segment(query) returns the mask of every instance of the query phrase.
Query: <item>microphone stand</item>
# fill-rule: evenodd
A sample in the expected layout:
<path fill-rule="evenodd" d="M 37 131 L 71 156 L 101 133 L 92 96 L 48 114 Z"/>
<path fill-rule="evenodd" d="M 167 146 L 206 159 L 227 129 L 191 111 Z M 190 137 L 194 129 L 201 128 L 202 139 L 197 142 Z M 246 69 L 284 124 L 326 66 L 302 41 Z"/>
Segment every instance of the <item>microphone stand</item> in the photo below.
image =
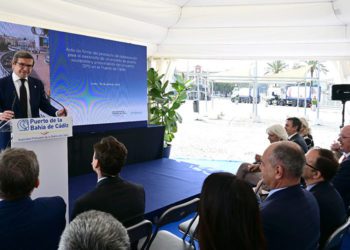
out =
<path fill-rule="evenodd" d="M 345 114 L 345 108 L 346 100 L 342 100 L 342 106 L 343 104 L 342 111 L 342 124 L 340 125 L 340 129 L 344 127 L 344 122 L 345 118 L 344 120 Z"/>
<path fill-rule="evenodd" d="M 62 107 L 64 116 L 67 116 L 67 111 L 63 104 L 56 100 L 52 97 L 46 94 L 47 98 L 53 101 L 61 107 Z"/>

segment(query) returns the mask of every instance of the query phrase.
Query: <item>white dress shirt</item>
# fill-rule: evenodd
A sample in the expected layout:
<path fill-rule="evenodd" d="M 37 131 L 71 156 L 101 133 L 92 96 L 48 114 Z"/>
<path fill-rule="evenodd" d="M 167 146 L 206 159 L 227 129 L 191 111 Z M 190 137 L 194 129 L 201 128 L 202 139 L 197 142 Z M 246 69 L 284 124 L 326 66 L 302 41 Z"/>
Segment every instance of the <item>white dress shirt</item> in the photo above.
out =
<path fill-rule="evenodd" d="M 29 89 L 28 78 L 25 78 L 26 80 L 24 84 L 27 92 L 27 106 L 28 108 L 27 112 L 28 114 L 28 118 L 32 117 L 30 101 L 30 93 Z M 18 77 L 13 71 L 12 76 L 12 78 L 16 89 L 17 95 L 20 99 L 20 87 L 22 83 L 21 82 L 20 77 Z"/>

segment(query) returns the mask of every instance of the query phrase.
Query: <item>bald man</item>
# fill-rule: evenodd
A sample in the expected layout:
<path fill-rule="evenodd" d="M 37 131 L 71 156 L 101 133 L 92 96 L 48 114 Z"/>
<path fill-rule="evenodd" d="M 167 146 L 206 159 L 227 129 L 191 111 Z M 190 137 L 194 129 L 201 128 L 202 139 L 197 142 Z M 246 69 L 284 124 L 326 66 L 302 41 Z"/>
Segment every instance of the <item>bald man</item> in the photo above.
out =
<path fill-rule="evenodd" d="M 348 126 L 343 127 L 339 135 L 338 140 L 340 145 L 340 149 L 343 153 L 343 159 L 341 163 L 340 164 L 339 169 L 333 179 L 332 182 L 334 186 L 337 190 L 341 196 L 344 202 L 346 210 L 348 210 L 350 203 L 350 147 L 350 125 L 346 125 Z"/>
<path fill-rule="evenodd" d="M 309 192 L 301 188 L 300 183 L 301 176 L 305 162 L 305 157 L 299 145 L 293 142 L 277 142 L 271 144 L 264 152 L 260 166 L 264 183 L 268 186 L 271 190 L 268 196 L 261 205 L 261 211 L 263 227 L 268 249 L 273 250 L 317 249 L 320 233 L 320 221 L 318 204 L 314 196 Z"/>

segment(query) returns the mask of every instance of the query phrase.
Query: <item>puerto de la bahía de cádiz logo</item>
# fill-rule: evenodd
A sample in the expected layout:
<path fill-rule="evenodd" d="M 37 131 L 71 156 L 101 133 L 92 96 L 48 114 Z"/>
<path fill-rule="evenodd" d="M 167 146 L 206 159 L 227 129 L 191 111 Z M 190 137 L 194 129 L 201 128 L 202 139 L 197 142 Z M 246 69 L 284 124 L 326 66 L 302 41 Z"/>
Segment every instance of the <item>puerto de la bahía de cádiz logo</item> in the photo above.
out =
<path fill-rule="evenodd" d="M 19 131 L 29 131 L 29 120 L 27 119 L 22 119 L 20 120 L 19 120 L 17 124 L 17 129 L 18 127 Z"/>

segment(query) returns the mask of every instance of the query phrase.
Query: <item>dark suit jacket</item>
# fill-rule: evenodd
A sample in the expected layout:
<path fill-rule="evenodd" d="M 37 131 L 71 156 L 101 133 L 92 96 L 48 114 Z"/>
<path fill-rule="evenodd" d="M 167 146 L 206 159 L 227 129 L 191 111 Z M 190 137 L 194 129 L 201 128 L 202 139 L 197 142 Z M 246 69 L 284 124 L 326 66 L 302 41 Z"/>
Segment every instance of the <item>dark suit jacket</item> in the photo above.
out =
<path fill-rule="evenodd" d="M 272 250 L 306 250 L 317 249 L 320 233 L 320 221 L 318 205 L 313 195 L 309 192 L 301 188 L 300 185 L 295 185 L 279 191 L 270 195 L 266 199 L 261 205 L 261 211 L 264 234 L 267 242 L 267 249 Z"/>
<path fill-rule="evenodd" d="M 289 141 L 292 141 L 296 143 L 301 147 L 305 154 L 308 150 L 308 148 L 306 143 L 303 137 L 299 134 L 295 134 L 294 136 L 289 139 Z"/>
<path fill-rule="evenodd" d="M 346 212 L 344 208 L 344 204 L 342 198 L 333 186 L 327 181 L 318 183 L 310 189 L 310 191 L 315 197 L 319 206 L 320 212 L 320 249 L 322 249 L 325 243 L 331 234 L 341 225 L 346 222 Z"/>
<path fill-rule="evenodd" d="M 64 201 L 61 197 L 39 198 L 33 200 L 28 197 L 26 198 L 14 201 L 8 201 L 4 200 L 0 202 L 0 248 L 3 250 L 46 250 L 57 249 L 61 234 L 65 228 L 66 222 L 65 218 L 66 206 Z"/>
<path fill-rule="evenodd" d="M 45 95 L 43 83 L 39 80 L 28 76 L 28 81 L 30 96 L 30 102 L 32 117 L 39 117 L 39 109 L 50 116 L 55 116 L 57 109 L 51 105 Z M 13 110 L 15 114 L 15 118 L 23 118 L 23 115 L 20 106 L 19 98 L 16 91 L 15 86 L 12 79 L 12 74 L 8 76 L 0 79 L 0 112 L 7 110 Z"/>
<path fill-rule="evenodd" d="M 130 183 L 118 177 L 109 177 L 98 182 L 96 188 L 90 192 L 78 198 L 75 203 L 72 213 L 72 220 L 79 214 L 85 211 L 92 210 L 97 210 L 109 213 L 119 220 L 125 227 L 127 227 L 140 222 L 143 218 L 145 210 L 145 193 L 144 188 L 140 185 Z"/>
<path fill-rule="evenodd" d="M 307 146 L 308 150 L 314 147 L 314 145 L 313 136 L 311 134 L 307 134 L 307 135 L 303 137 L 304 140 Z"/>
<path fill-rule="evenodd" d="M 346 160 L 341 163 L 339 168 L 336 174 L 332 180 L 333 185 L 337 190 L 341 196 L 344 202 L 346 210 L 347 210 L 350 205 L 350 161 L 349 156 Z"/>

